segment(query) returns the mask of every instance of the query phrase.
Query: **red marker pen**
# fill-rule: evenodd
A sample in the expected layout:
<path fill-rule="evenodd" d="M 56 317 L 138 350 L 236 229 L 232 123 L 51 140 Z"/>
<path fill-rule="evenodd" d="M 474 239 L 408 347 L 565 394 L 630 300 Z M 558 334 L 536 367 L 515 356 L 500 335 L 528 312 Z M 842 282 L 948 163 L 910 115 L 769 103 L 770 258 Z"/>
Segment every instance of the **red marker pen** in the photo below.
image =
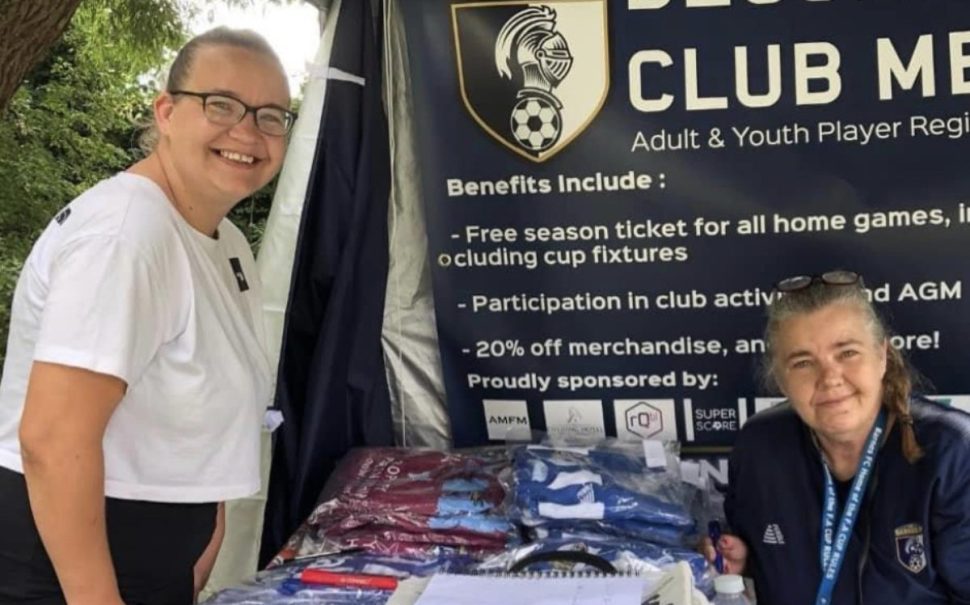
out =
<path fill-rule="evenodd" d="M 353 587 L 386 590 L 395 590 L 399 580 L 392 576 L 370 574 L 335 572 L 309 568 L 303 570 L 299 577 L 300 581 L 307 584 L 316 584 L 343 587 Z"/>

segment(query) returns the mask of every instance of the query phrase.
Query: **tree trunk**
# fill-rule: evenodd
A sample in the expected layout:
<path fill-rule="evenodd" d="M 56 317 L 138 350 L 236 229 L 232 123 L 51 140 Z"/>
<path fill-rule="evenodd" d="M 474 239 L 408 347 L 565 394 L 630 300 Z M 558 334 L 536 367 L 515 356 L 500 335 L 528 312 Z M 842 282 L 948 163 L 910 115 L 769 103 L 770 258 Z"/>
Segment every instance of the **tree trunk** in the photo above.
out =
<path fill-rule="evenodd" d="M 81 1 L 82 0 L 0 0 L 0 111 L 3 111 L 10 99 L 30 70 L 60 37 Z"/>

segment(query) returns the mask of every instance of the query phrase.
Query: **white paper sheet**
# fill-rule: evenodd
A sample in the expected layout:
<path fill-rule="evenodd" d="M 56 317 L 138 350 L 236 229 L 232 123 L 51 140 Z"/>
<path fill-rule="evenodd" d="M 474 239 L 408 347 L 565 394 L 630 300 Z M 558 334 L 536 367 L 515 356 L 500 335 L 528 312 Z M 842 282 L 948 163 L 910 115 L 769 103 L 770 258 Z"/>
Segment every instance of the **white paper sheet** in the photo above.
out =
<path fill-rule="evenodd" d="M 594 577 L 532 578 L 444 575 L 435 575 L 415 605 L 640 605 L 644 582 L 640 577 Z"/>

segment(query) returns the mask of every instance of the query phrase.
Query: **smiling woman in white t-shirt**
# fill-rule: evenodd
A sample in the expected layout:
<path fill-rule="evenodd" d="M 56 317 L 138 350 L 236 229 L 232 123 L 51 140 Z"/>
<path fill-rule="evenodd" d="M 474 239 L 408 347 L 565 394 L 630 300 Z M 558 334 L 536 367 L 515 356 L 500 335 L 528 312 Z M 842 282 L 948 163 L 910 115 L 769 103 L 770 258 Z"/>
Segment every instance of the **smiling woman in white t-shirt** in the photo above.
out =
<path fill-rule="evenodd" d="M 14 298 L 7 356 L 0 386 L 0 548 L 0 602 L 95 604 L 190 604 L 210 570 L 222 539 L 221 501 L 258 492 L 259 426 L 271 396 L 272 378 L 260 316 L 260 286 L 246 238 L 224 217 L 239 201 L 266 185 L 281 168 L 287 134 L 293 122 L 287 82 L 277 57 L 265 41 L 253 32 L 218 28 L 190 40 L 175 60 L 164 92 L 154 102 L 156 144 L 147 158 L 80 195 L 55 217 L 35 245 L 20 276 Z"/>

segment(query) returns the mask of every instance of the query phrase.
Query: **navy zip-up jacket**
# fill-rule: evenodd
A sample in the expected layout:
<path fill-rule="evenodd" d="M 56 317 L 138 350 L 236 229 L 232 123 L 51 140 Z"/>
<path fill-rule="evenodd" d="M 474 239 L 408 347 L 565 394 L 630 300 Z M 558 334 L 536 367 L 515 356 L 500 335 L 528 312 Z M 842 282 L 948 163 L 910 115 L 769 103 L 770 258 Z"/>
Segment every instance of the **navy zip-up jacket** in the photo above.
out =
<path fill-rule="evenodd" d="M 914 465 L 904 459 L 898 425 L 889 432 L 877 456 L 875 466 L 833 594 L 833 605 L 970 604 L 970 415 L 928 400 L 914 400 L 912 405 L 915 433 L 926 455 Z M 755 415 L 742 429 L 731 457 L 726 512 L 732 531 L 746 542 L 749 552 L 745 574 L 753 577 L 759 605 L 813 605 L 821 577 L 820 534 L 824 479 L 821 456 L 809 430 L 788 404 Z M 839 486 L 839 518 L 851 482 Z"/>

